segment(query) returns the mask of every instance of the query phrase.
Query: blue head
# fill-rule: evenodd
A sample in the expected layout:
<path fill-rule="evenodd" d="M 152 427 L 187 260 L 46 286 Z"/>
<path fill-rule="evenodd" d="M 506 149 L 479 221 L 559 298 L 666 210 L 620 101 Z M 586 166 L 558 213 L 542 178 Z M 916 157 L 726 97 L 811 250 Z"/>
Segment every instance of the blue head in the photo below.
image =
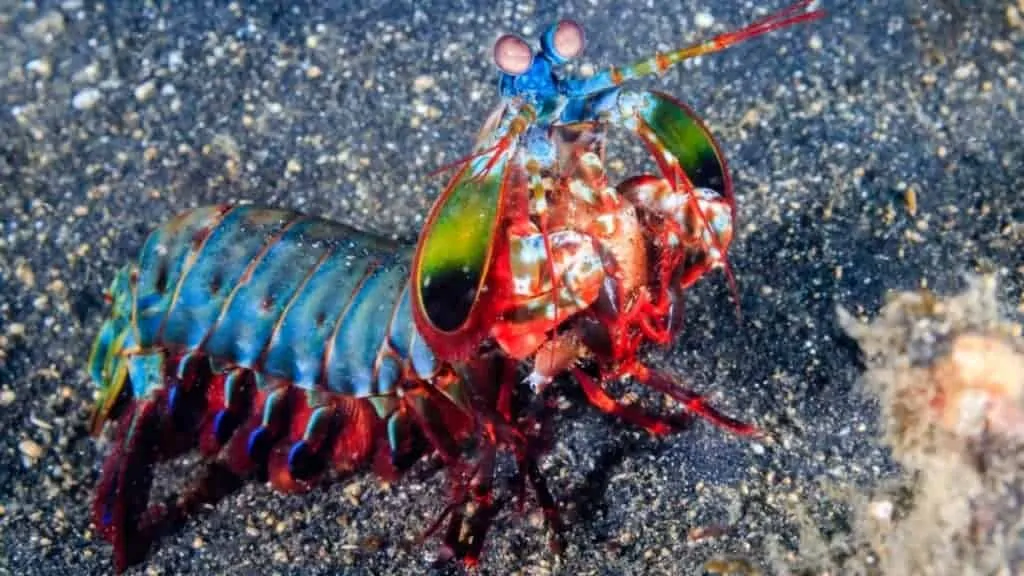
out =
<path fill-rule="evenodd" d="M 494 47 L 494 60 L 499 70 L 499 92 L 503 98 L 521 97 L 533 105 L 548 100 L 562 93 L 561 80 L 555 73 L 556 68 L 581 54 L 584 47 L 584 34 L 581 26 L 570 20 L 562 20 L 551 26 L 542 34 L 540 51 L 534 53 L 526 41 L 517 35 L 505 34 L 497 40 Z"/>

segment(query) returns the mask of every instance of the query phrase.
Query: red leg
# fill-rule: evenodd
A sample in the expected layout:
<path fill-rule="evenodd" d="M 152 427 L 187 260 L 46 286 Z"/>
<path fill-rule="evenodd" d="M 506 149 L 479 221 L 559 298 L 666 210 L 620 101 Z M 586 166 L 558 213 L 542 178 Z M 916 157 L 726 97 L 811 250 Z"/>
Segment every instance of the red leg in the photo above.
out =
<path fill-rule="evenodd" d="M 206 414 L 200 425 L 199 445 L 201 453 L 208 457 L 215 457 L 247 418 L 251 409 L 255 390 L 255 383 L 253 374 L 249 369 L 236 368 L 213 375 L 206 392 L 207 405 Z"/>
<path fill-rule="evenodd" d="M 557 504 L 551 494 L 544 477 L 540 472 L 535 457 L 531 456 L 520 463 L 520 467 L 525 468 L 527 476 L 533 488 L 552 534 L 549 545 L 554 552 L 561 553 L 565 547 L 563 532 L 564 528 Z"/>
<path fill-rule="evenodd" d="M 631 374 L 647 387 L 667 395 L 683 405 L 686 410 L 699 416 L 717 426 L 739 435 L 748 436 L 761 435 L 760 431 L 751 425 L 725 415 L 716 409 L 703 397 L 687 389 L 681 387 L 663 374 L 652 370 L 635 360 L 623 373 Z"/>
<path fill-rule="evenodd" d="M 256 390 L 252 404 L 253 408 L 246 422 L 232 435 L 224 449 L 225 463 L 236 474 L 242 477 L 247 477 L 262 470 L 280 440 L 287 437 L 289 432 L 288 427 L 292 406 L 302 400 L 296 397 L 302 392 L 286 384 L 282 384 L 271 388 Z"/>
<path fill-rule="evenodd" d="M 377 416 L 375 411 L 368 401 L 358 399 L 347 399 L 339 403 L 338 408 L 341 419 L 341 429 L 329 457 L 335 470 L 339 472 L 351 472 L 361 465 L 371 460 L 378 438 L 382 435 L 383 423 Z"/>
<path fill-rule="evenodd" d="M 668 419 L 651 414 L 646 411 L 635 406 L 624 405 L 610 396 L 604 388 L 579 368 L 574 368 L 573 373 L 591 404 L 607 414 L 622 419 L 628 423 L 644 429 L 653 435 L 662 436 L 673 432 L 680 428 L 679 424 L 671 423 Z"/>
<path fill-rule="evenodd" d="M 477 471 L 471 480 L 470 491 L 475 507 L 471 514 L 466 518 L 469 530 L 468 538 L 464 541 L 447 541 L 446 545 L 458 549 L 458 555 L 466 566 L 471 568 L 478 565 L 488 531 L 500 508 L 499 504 L 494 501 L 492 492 L 495 460 L 496 454 L 493 446 L 488 446 L 483 451 Z"/>
<path fill-rule="evenodd" d="M 267 471 L 269 481 L 276 490 L 287 493 L 301 493 L 310 490 L 320 479 L 326 468 L 327 458 L 340 426 L 337 412 L 332 405 L 310 406 L 308 402 L 294 402 L 288 418 L 290 422 L 289 431 L 277 441 L 268 458 Z"/>

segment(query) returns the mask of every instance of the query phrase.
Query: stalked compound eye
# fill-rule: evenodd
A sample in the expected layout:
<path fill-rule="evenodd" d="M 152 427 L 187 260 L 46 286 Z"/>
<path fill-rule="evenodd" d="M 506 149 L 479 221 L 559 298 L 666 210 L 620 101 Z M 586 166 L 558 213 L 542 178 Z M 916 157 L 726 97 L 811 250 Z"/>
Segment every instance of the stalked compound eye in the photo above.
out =
<path fill-rule="evenodd" d="M 550 40 L 545 47 L 549 52 L 557 56 L 562 61 L 568 60 L 578 56 L 583 53 L 584 36 L 583 35 L 583 27 L 571 20 L 561 20 L 552 30 L 550 34 Z"/>
<path fill-rule="evenodd" d="M 498 68 L 503 72 L 510 75 L 518 76 L 526 73 L 532 65 L 533 53 L 526 41 L 519 37 L 508 33 L 497 40 L 494 47 L 494 61 Z"/>

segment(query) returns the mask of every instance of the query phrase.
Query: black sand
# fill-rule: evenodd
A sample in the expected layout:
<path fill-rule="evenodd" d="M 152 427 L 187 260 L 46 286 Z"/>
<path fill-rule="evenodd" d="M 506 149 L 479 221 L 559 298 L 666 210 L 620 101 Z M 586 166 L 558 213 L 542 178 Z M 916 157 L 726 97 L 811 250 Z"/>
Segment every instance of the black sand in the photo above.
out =
<path fill-rule="evenodd" d="M 1017 0 L 824 2 L 829 19 L 753 41 L 641 85 L 669 91 L 700 110 L 723 144 L 734 174 L 743 223 L 731 255 L 741 290 L 743 319 L 737 323 L 725 283 L 716 275 L 690 293 L 686 331 L 670 351 L 652 354 L 654 365 L 675 370 L 729 412 L 776 433 L 774 444 L 750 444 L 703 425 L 660 442 L 599 416 L 569 387 L 557 424 L 560 443 L 544 465 L 571 524 L 568 551 L 560 561 L 548 552 L 537 517 L 500 516 L 485 552 L 485 574 L 699 574 L 708 560 L 738 558 L 770 570 L 771 549 L 795 549 L 801 512 L 829 537 L 847 530 L 837 494 L 877 484 L 895 471 L 876 439 L 877 408 L 860 393 L 857 351 L 836 325 L 834 306 L 874 312 L 887 290 L 958 287 L 967 271 L 997 272 L 1008 308 L 1021 306 L 1024 163 L 1024 6 Z M 396 2 L 0 2 L 0 427 L 0 572 L 29 575 L 110 573 L 110 550 L 89 527 L 88 504 L 102 454 L 82 426 L 93 392 L 83 369 L 90 342 L 106 311 L 101 295 L 115 269 L 135 256 L 148 230 L 188 206 L 242 200 L 309 211 L 410 240 L 443 180 L 426 180 L 428 171 L 463 154 L 496 95 L 489 46 L 501 31 L 535 34 L 558 16 L 576 17 L 589 32 L 587 63 L 622 62 L 747 23 L 767 9 L 763 2 L 679 2 L 671 9 L 607 2 L 520 3 Z M 135 574 L 422 574 L 432 549 L 405 546 L 440 511 L 441 476 L 417 472 L 386 490 L 369 475 L 304 496 L 283 496 L 252 484 L 165 540 Z M 194 469 L 188 462 L 160 470 L 172 487 Z M 697 30 L 695 10 L 711 10 L 713 28 Z M 725 534 L 701 539 L 700 528 L 729 526 Z"/>

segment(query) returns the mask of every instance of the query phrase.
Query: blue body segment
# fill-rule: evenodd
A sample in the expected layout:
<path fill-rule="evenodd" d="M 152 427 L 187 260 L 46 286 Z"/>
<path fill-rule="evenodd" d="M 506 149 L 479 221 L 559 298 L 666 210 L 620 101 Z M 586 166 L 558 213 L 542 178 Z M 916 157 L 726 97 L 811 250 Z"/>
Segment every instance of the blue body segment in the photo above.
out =
<path fill-rule="evenodd" d="M 415 334 L 412 340 L 411 348 L 409 353 L 415 373 L 422 378 L 429 374 L 434 374 L 438 368 L 439 360 L 435 354 L 419 334 Z"/>
<path fill-rule="evenodd" d="M 217 322 L 203 348 L 212 355 L 224 358 L 231 358 L 242 367 L 253 368 L 268 344 L 272 334 L 286 308 L 292 301 L 308 274 L 294 272 L 314 270 L 328 248 L 325 243 L 313 244 L 305 242 L 308 230 L 320 223 L 312 219 L 306 219 L 295 223 L 255 261 L 251 263 L 253 274 L 248 280 L 238 285 L 221 311 Z"/>
<path fill-rule="evenodd" d="M 314 389 L 321 379 L 324 356 L 337 323 L 349 305 L 350 295 L 359 288 L 367 271 L 372 269 L 370 259 L 357 254 L 350 254 L 343 246 L 331 245 L 326 259 L 317 266 L 301 291 L 289 307 L 268 348 L 263 370 L 268 374 L 290 379 L 303 389 Z"/>
<path fill-rule="evenodd" d="M 407 283 L 399 298 L 394 318 L 391 323 L 389 337 L 396 352 L 402 357 L 410 357 L 411 348 L 416 332 L 412 315 L 411 290 Z"/>
<path fill-rule="evenodd" d="M 281 212 L 256 213 L 246 207 L 239 207 L 227 214 L 217 227 L 211 231 L 203 244 L 199 246 L 191 266 L 181 279 L 163 328 L 162 339 L 192 349 L 201 345 L 213 327 L 227 300 L 246 274 L 250 265 L 259 258 L 262 252 L 270 248 L 271 241 L 286 228 L 298 215 Z M 248 273 L 250 278 L 263 271 L 258 269 Z"/>
<path fill-rule="evenodd" d="M 411 301 L 411 291 L 408 284 L 402 294 L 393 322 L 392 323 L 391 340 L 393 346 L 400 357 L 411 359 L 414 372 L 421 378 L 426 378 L 438 371 L 439 362 L 436 356 L 416 330 Z"/>
<path fill-rule="evenodd" d="M 150 234 L 140 259 L 136 301 L 145 301 L 147 308 L 138 310 L 141 348 L 160 347 L 208 354 L 214 363 L 252 369 L 256 374 L 286 380 L 303 389 L 361 397 L 393 395 L 403 376 L 403 364 L 425 379 L 433 375 L 440 365 L 425 347 L 413 323 L 408 298 L 408 249 L 330 221 L 281 210 L 241 206 L 196 209 L 176 218 Z M 147 387 L 162 386 L 159 369 L 149 365 L 130 365 L 135 396 L 144 398 Z"/>
<path fill-rule="evenodd" d="M 375 366 L 378 354 L 388 334 L 390 321 L 401 291 L 408 279 L 408 266 L 395 266 L 393 262 L 381 262 L 364 280 L 357 291 L 352 294 L 348 308 L 335 328 L 333 347 L 327 361 L 326 385 L 330 391 L 360 397 L 390 394 L 394 390 L 375 390 Z"/>
<path fill-rule="evenodd" d="M 151 233 L 140 252 L 136 297 L 138 301 L 136 323 L 138 327 L 140 344 L 145 347 L 153 344 L 165 319 L 166 312 L 173 298 L 176 281 L 191 264 L 187 261 L 194 256 L 194 245 L 205 237 L 220 221 L 227 209 L 223 207 L 211 206 L 197 209 L 173 218 L 163 226 Z"/>

